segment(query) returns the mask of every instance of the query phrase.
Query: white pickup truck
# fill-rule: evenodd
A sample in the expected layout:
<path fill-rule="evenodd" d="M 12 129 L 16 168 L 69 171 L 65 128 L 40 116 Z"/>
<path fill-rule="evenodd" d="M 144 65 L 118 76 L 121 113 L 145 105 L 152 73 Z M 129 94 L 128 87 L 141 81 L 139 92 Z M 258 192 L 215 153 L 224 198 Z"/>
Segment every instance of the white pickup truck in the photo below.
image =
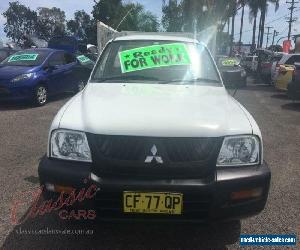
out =
<path fill-rule="evenodd" d="M 88 205 L 92 205 L 97 211 L 97 218 L 114 219 L 146 219 L 192 221 L 236 220 L 259 213 L 264 207 L 267 199 L 271 174 L 267 165 L 263 160 L 263 144 L 260 130 L 256 122 L 246 109 L 229 94 L 225 88 L 215 63 L 205 45 L 190 38 L 163 36 L 132 35 L 114 39 L 108 43 L 97 62 L 86 87 L 63 106 L 56 116 L 50 128 L 47 156 L 42 159 L 39 166 L 40 181 L 44 188 L 45 197 L 53 197 L 91 185 L 98 187 Z"/>

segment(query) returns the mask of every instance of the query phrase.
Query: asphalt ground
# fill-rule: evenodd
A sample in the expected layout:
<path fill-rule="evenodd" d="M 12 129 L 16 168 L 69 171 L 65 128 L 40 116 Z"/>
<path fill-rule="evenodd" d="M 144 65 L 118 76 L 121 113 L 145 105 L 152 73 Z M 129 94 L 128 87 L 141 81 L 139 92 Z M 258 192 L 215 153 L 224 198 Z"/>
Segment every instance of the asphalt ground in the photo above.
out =
<path fill-rule="evenodd" d="M 37 169 L 39 161 L 46 151 L 48 131 L 52 120 L 58 110 L 72 96 L 68 95 L 59 96 L 43 107 L 33 108 L 27 105 L 7 103 L 0 103 L 0 229 L 0 238 L 2 249 L 239 249 L 239 234 L 296 234 L 299 242 L 300 231 L 300 102 L 294 103 L 288 99 L 284 93 L 277 92 L 272 86 L 258 85 L 249 82 L 247 88 L 238 91 L 235 96 L 248 110 L 254 116 L 262 131 L 264 142 L 264 157 L 272 170 L 272 178 L 268 202 L 263 212 L 256 216 L 237 223 L 219 226 L 193 225 L 113 223 L 96 223 L 92 221 L 72 222 L 60 219 L 56 212 L 27 220 L 18 226 L 13 224 L 12 212 L 16 201 L 24 201 L 18 207 L 16 215 L 18 219 L 27 212 L 30 207 L 30 191 L 35 190 L 39 185 Z"/>

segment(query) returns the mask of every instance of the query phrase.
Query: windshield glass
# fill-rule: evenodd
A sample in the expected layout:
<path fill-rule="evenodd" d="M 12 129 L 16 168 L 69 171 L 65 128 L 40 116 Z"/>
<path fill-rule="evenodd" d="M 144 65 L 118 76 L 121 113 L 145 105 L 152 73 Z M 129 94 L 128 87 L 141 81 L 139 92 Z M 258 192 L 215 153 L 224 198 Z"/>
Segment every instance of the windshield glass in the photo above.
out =
<path fill-rule="evenodd" d="M 172 41 L 148 41 L 120 41 L 114 42 L 107 47 L 103 53 L 101 58 L 96 67 L 91 79 L 92 82 L 125 82 L 127 83 L 141 81 L 148 83 L 168 83 L 170 82 L 180 84 L 210 84 L 222 86 L 218 73 L 211 57 L 206 48 L 200 44 L 176 42 Z"/>
<path fill-rule="evenodd" d="M 40 65 L 44 62 L 47 57 L 49 53 L 48 51 L 34 50 L 22 50 L 24 51 L 20 51 L 6 58 L 0 65 L 5 66 L 36 66 Z"/>

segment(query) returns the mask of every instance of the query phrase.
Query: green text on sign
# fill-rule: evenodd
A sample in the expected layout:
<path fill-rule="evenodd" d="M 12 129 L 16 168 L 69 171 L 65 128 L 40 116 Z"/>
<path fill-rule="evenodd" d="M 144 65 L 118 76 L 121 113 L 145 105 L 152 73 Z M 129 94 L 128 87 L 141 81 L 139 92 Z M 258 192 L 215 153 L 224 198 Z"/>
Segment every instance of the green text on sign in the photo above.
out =
<path fill-rule="evenodd" d="M 39 54 L 20 54 L 18 55 L 14 55 L 9 58 L 8 62 L 23 61 L 35 61 L 37 59 L 38 55 Z"/>
<path fill-rule="evenodd" d="M 173 43 L 171 44 L 154 45 L 150 46 L 137 48 L 124 51 L 120 52 L 119 55 L 121 66 L 122 73 L 126 73 L 141 70 L 153 68 L 158 67 L 180 65 L 187 65 L 192 64 L 185 44 L 181 43 Z"/>
<path fill-rule="evenodd" d="M 89 58 L 83 55 L 79 55 L 81 56 L 77 56 L 77 58 L 80 62 L 85 63 L 91 61 Z"/>

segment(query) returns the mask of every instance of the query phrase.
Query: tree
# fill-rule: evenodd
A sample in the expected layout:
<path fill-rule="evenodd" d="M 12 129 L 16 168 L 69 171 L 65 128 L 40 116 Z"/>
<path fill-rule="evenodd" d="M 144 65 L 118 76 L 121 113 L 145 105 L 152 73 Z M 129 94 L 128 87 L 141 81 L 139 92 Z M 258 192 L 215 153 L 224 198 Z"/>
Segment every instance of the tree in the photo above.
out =
<path fill-rule="evenodd" d="M 157 19 L 157 17 L 150 12 L 146 11 L 142 5 L 138 4 L 131 3 L 123 4 L 121 0 L 103 0 L 96 3 L 92 12 L 94 19 L 102 22 L 110 26 L 115 29 L 119 30 L 142 31 L 147 31 L 145 32 L 153 31 L 157 31 L 159 26 Z"/>
<path fill-rule="evenodd" d="M 256 31 L 257 21 L 257 17 L 259 10 L 260 4 L 260 0 L 248 0 L 247 5 L 248 3 L 249 9 L 249 19 L 252 24 L 253 21 L 252 36 L 252 49 L 253 51 L 256 47 L 255 45 L 256 43 Z"/>
<path fill-rule="evenodd" d="M 230 51 L 230 55 L 232 55 L 233 51 L 234 36 L 235 28 L 235 17 L 237 12 L 238 2 L 235 0 L 230 2 L 230 8 L 232 12 L 232 17 L 231 26 L 232 24 L 231 31 L 231 42 Z"/>
<path fill-rule="evenodd" d="M 169 0 L 168 3 L 164 0 L 163 0 L 162 11 L 163 14 L 162 19 L 162 25 L 164 29 L 168 32 L 178 32 L 182 31 L 183 21 L 183 9 L 182 2 L 178 2 L 177 0 Z"/>
<path fill-rule="evenodd" d="M 72 19 L 67 22 L 67 28 L 69 33 L 75 36 L 76 36 L 83 41 L 87 43 L 96 44 L 97 42 L 97 38 L 96 23 L 94 19 L 91 19 L 90 15 L 88 14 L 83 10 L 79 10 L 74 13 L 74 19 Z"/>
<path fill-rule="evenodd" d="M 146 32 L 154 32 L 158 31 L 159 25 L 158 20 L 157 22 L 157 17 L 150 12 L 145 10 L 143 6 L 139 4 L 135 4 L 129 3 L 131 4 L 126 4 L 122 6 L 122 8 L 120 12 L 120 18 L 122 19 L 118 20 L 118 23 L 115 28 L 119 30 L 139 31 Z"/>
<path fill-rule="evenodd" d="M 34 34 L 36 30 L 37 18 L 37 13 L 29 8 L 23 5 L 17 1 L 15 2 L 9 2 L 9 8 L 2 14 L 6 18 L 6 22 L 4 25 L 4 31 L 7 37 L 11 38 L 14 42 L 20 46 L 24 46 L 27 40 L 26 36 Z"/>
<path fill-rule="evenodd" d="M 244 23 L 244 16 L 245 6 L 247 2 L 247 0 L 239 0 L 239 4 L 240 4 L 242 8 L 242 12 L 240 25 L 240 29 L 239 44 L 239 50 L 240 52 L 242 41 L 243 25 Z"/>
<path fill-rule="evenodd" d="M 41 38 L 47 41 L 49 41 L 50 38 L 54 36 L 60 36 L 65 34 L 65 12 L 58 8 L 55 7 L 51 8 L 42 7 L 38 8 L 38 14 L 37 31 L 37 35 Z"/>
<path fill-rule="evenodd" d="M 94 0 L 95 4 L 93 7 L 93 11 L 92 12 L 93 18 L 104 23 L 109 26 L 114 27 L 119 24 L 116 22 L 120 21 L 120 14 L 119 14 L 123 6 L 122 4 L 122 0 L 99 0 L 98 2 Z"/>
<path fill-rule="evenodd" d="M 268 6 L 268 2 L 275 4 L 275 11 L 277 11 L 279 7 L 279 0 L 262 0 L 260 1 L 261 17 L 260 34 L 259 48 L 263 46 L 264 30 L 265 24 L 265 19 L 267 12 Z"/>

